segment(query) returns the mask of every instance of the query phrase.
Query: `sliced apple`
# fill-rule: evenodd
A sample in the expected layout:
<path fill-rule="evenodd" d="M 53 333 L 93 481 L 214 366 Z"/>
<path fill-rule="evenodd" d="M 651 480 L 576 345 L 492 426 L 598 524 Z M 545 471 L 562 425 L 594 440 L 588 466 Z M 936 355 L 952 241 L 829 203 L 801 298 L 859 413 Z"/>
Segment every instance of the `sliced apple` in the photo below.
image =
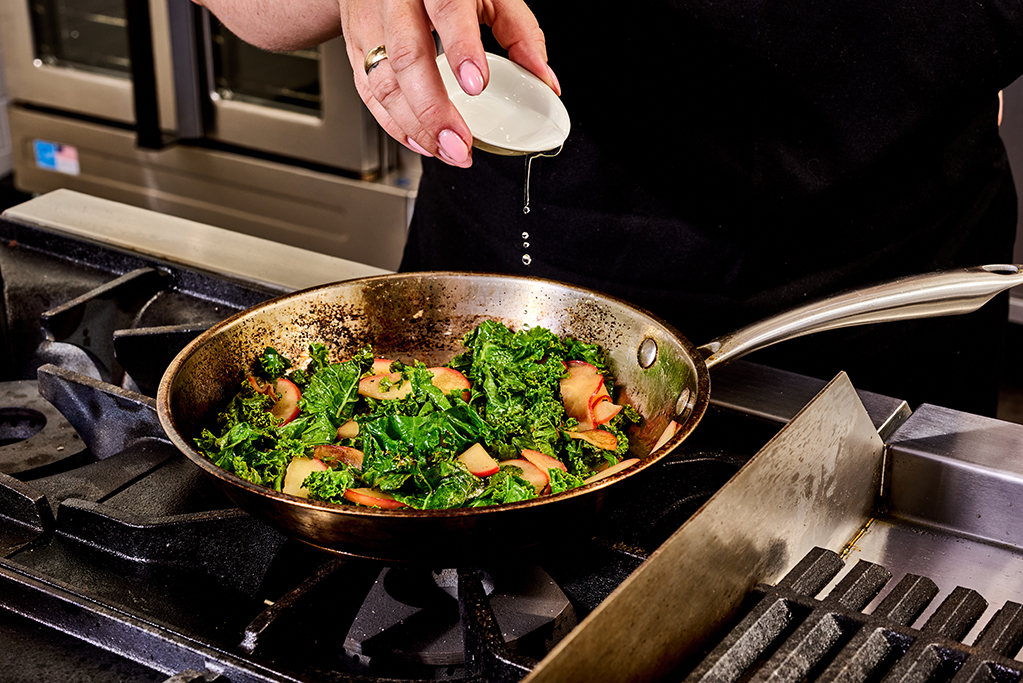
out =
<path fill-rule="evenodd" d="M 350 420 L 338 427 L 337 434 L 338 439 L 354 438 L 358 436 L 359 432 L 359 424 L 354 420 Z"/>
<path fill-rule="evenodd" d="M 658 449 L 670 440 L 675 434 L 678 431 L 679 427 L 678 423 L 672 420 L 667 425 L 652 449 L 654 451 Z"/>
<path fill-rule="evenodd" d="M 386 373 L 373 375 L 360 380 L 358 391 L 360 395 L 376 399 L 399 399 L 408 396 L 412 390 L 411 383 L 403 379 L 400 373 Z"/>
<path fill-rule="evenodd" d="M 389 493 L 373 488 L 348 488 L 344 494 L 345 498 L 352 502 L 362 505 L 384 509 L 398 509 L 407 505 L 397 500 Z"/>
<path fill-rule="evenodd" d="M 616 436 L 612 433 L 601 429 L 594 429 L 578 432 L 571 431 L 565 432 L 569 437 L 584 440 L 599 448 L 612 451 L 616 449 L 618 444 Z"/>
<path fill-rule="evenodd" d="M 608 391 L 606 386 L 602 381 L 597 391 L 590 399 L 590 415 L 595 426 L 605 424 L 608 422 L 622 410 L 622 406 L 614 403 L 611 396 Z"/>
<path fill-rule="evenodd" d="M 335 444 L 325 444 L 314 447 L 313 457 L 335 467 L 338 464 L 348 464 L 360 470 L 362 469 L 364 453 L 360 450 L 352 447 Z"/>
<path fill-rule="evenodd" d="M 475 443 L 456 458 L 464 464 L 471 473 L 479 477 L 488 477 L 499 471 L 501 465 L 486 450 L 480 443 Z"/>
<path fill-rule="evenodd" d="M 631 467 L 640 461 L 638 458 L 630 458 L 622 461 L 597 473 L 584 480 L 584 484 L 589 484 L 618 473 Z"/>
<path fill-rule="evenodd" d="M 567 468 L 565 464 L 556 458 L 547 455 L 541 452 L 529 449 L 523 449 L 522 454 L 523 459 L 527 460 L 546 473 L 549 469 L 558 469 L 567 472 Z"/>
<path fill-rule="evenodd" d="M 523 459 L 512 459 L 503 461 L 500 464 L 501 468 L 512 467 L 518 467 L 521 471 L 520 476 L 534 487 L 537 494 L 543 493 L 549 487 L 549 477 L 546 472 L 527 460 Z"/>
<path fill-rule="evenodd" d="M 281 420 L 281 424 L 286 424 L 297 417 L 299 414 L 299 400 L 301 397 L 301 392 L 297 385 L 289 379 L 283 377 L 277 379 L 273 386 L 274 391 L 277 399 L 274 405 L 271 409 L 271 413 L 277 418 Z"/>
<path fill-rule="evenodd" d="M 401 374 L 388 372 L 366 377 L 360 380 L 358 392 L 361 395 L 376 399 L 397 399 L 407 397 L 412 391 L 411 383 L 402 379 Z M 432 375 L 431 383 L 440 389 L 446 394 L 456 391 L 462 391 L 464 399 L 468 399 L 469 395 L 470 383 L 461 372 L 450 368 L 442 367 L 428 368 Z"/>
<path fill-rule="evenodd" d="M 379 358 L 375 358 L 371 366 L 371 374 L 378 375 L 389 374 L 391 371 L 391 365 L 393 361 L 389 359 Z"/>
<path fill-rule="evenodd" d="M 610 401 L 611 397 L 605 385 L 602 380 L 596 392 L 588 399 L 591 407 L 597 403 L 603 401 Z"/>
<path fill-rule="evenodd" d="M 257 393 L 268 394 L 272 389 L 272 384 L 254 376 L 249 376 L 247 379 L 249 383 Z"/>
<path fill-rule="evenodd" d="M 592 364 L 582 361 L 573 360 L 567 363 L 567 376 L 560 380 L 560 386 L 563 403 L 568 416 L 576 419 L 580 424 L 580 430 L 592 429 L 593 425 L 590 411 L 591 399 L 603 385 L 603 377 Z"/>
<path fill-rule="evenodd" d="M 312 472 L 331 469 L 323 461 L 316 458 L 296 457 L 290 462 L 285 474 L 282 489 L 284 493 L 304 498 L 308 498 L 308 491 L 301 485 Z"/>
<path fill-rule="evenodd" d="M 461 391 L 463 399 L 468 400 L 471 386 L 469 381 L 461 372 L 451 368 L 445 367 L 436 367 L 428 369 L 433 375 L 432 384 L 442 390 L 445 395 L 455 391 Z"/>

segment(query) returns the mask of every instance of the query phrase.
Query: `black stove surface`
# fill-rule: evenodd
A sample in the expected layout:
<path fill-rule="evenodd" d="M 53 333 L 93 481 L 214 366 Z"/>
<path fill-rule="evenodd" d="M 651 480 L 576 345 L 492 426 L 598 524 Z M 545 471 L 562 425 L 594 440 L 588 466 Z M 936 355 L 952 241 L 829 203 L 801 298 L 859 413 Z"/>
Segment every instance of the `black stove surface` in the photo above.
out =
<path fill-rule="evenodd" d="M 0 430 L 11 434 L 0 448 L 0 640 L 6 681 L 334 681 L 400 679 L 520 680 L 553 643 L 597 606 L 779 429 L 779 423 L 713 406 L 686 444 L 658 466 L 616 488 L 592 536 L 555 540 L 501 566 L 406 568 L 335 556 L 300 544 L 235 508 L 165 437 L 157 421 L 153 396 L 162 371 L 180 348 L 214 322 L 281 293 L 0 219 L 0 270 L 4 291 L 5 389 L 0 390 Z"/>

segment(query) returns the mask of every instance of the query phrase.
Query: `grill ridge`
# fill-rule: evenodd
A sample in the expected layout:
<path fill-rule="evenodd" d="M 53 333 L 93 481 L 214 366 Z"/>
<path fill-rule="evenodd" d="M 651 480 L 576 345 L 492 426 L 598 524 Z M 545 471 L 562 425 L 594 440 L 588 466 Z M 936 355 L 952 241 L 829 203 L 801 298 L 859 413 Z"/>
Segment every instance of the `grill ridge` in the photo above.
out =
<path fill-rule="evenodd" d="M 815 597 L 842 571 L 845 563 L 836 552 L 815 547 L 775 586 L 761 584 L 752 589 L 752 609 L 729 631 L 685 679 L 685 683 L 899 683 L 1018 683 L 1023 676 L 1023 663 L 1013 659 L 1023 645 L 1023 605 L 1008 601 L 987 623 L 972 646 L 961 642 L 981 618 L 989 604 L 978 592 L 957 586 L 919 629 L 910 627 L 940 592 L 930 578 L 906 574 L 870 615 L 862 612 L 892 579 L 892 573 L 880 565 L 860 560 L 823 599 Z"/>

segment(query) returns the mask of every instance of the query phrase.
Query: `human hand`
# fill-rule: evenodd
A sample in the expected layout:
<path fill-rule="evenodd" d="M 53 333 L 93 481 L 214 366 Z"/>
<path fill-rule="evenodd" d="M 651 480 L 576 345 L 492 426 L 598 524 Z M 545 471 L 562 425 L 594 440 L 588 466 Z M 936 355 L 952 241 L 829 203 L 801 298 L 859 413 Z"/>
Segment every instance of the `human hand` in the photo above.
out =
<path fill-rule="evenodd" d="M 436 157 L 454 166 L 470 167 L 472 134 L 448 96 L 436 65 L 436 49 L 432 31 L 436 30 L 448 61 L 462 89 L 469 95 L 479 95 L 489 82 L 489 69 L 480 37 L 479 26 L 484 23 L 492 27 L 494 37 L 508 51 L 510 59 L 533 73 L 560 95 L 560 85 L 548 66 L 544 36 L 534 16 L 522 0 L 339 0 L 342 26 L 358 92 L 373 115 L 388 134 L 418 153 Z M 386 59 L 374 49 L 386 45 Z"/>

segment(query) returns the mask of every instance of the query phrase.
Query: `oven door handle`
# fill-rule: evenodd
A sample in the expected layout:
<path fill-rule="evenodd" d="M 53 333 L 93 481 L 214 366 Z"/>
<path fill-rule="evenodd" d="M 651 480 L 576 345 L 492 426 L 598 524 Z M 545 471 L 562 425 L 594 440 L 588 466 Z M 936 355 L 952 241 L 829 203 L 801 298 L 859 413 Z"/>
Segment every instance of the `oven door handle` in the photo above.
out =
<path fill-rule="evenodd" d="M 161 149 L 165 143 L 160 127 L 159 107 L 156 82 L 156 73 L 153 46 L 151 14 L 148 0 L 130 0 L 125 3 L 129 54 L 131 64 L 137 143 L 140 148 L 153 149 Z"/>
<path fill-rule="evenodd" d="M 195 140 L 204 138 L 206 134 L 206 121 L 210 120 L 209 89 L 208 83 L 212 83 L 211 64 L 211 44 L 208 11 L 189 0 L 167 0 L 170 41 L 173 63 L 175 110 L 177 122 L 177 138 L 183 140 Z"/>

